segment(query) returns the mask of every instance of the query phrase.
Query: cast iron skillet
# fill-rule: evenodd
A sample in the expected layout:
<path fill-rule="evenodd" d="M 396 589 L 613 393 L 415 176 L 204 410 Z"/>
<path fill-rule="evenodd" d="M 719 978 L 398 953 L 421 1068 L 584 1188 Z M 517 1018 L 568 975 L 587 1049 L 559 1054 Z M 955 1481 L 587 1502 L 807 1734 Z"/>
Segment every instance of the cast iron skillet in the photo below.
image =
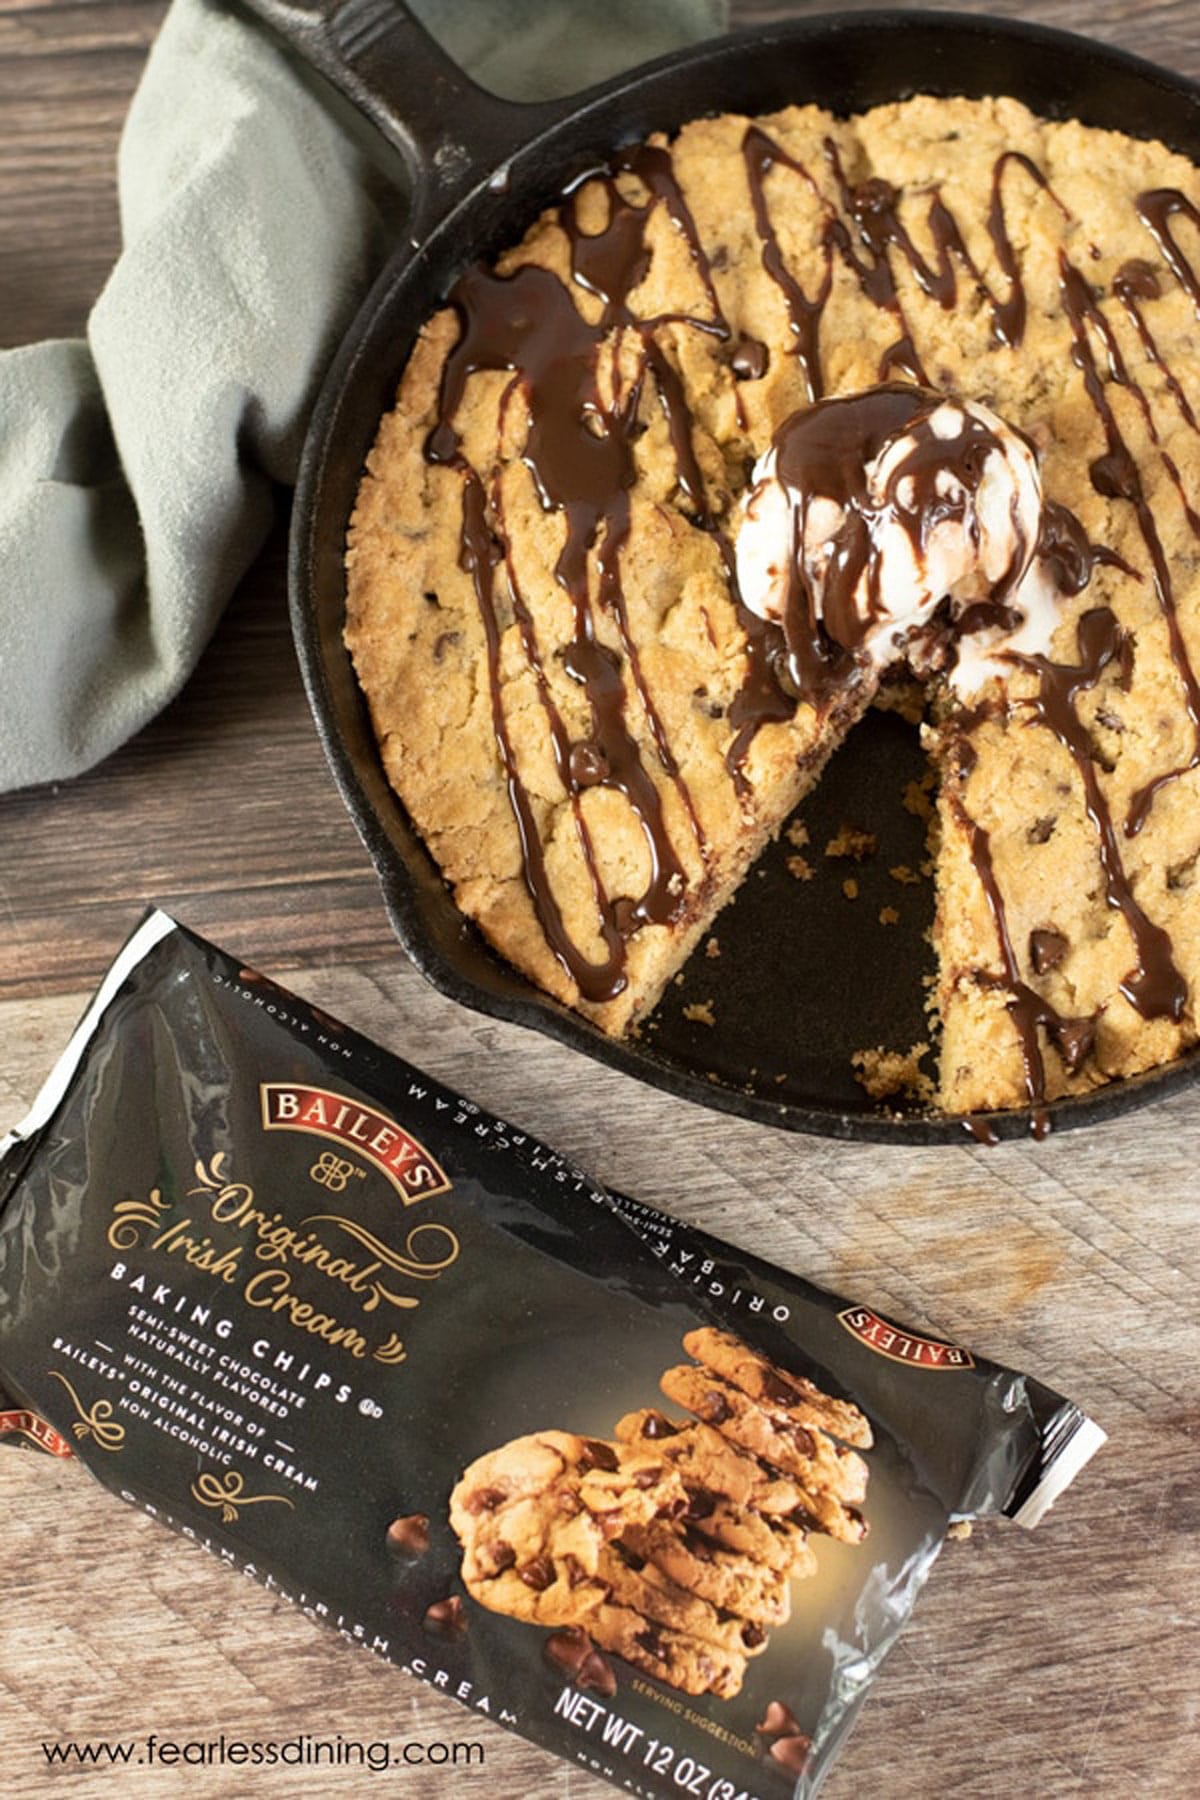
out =
<path fill-rule="evenodd" d="M 795 849 L 782 839 L 717 923 L 718 959 L 697 954 L 637 1042 L 615 1042 L 538 991 L 490 951 L 462 917 L 384 777 L 365 707 L 342 643 L 344 534 L 367 451 L 394 394 L 414 336 L 466 264 L 510 246 L 573 178 L 626 143 L 713 112 L 767 113 L 791 103 L 818 102 L 847 113 L 920 92 L 965 96 L 1014 95 L 1037 112 L 1158 139 L 1200 162 L 1200 87 L 1116 50 L 1033 25 L 956 14 L 865 12 L 822 16 L 699 45 L 563 101 L 526 106 L 503 102 L 470 82 L 396 0 L 246 0 L 254 12 L 376 124 L 406 165 L 414 200 L 399 244 L 335 357 L 311 422 L 296 495 L 289 563 L 295 638 L 318 730 L 344 799 L 374 861 L 397 935 L 419 969 L 446 995 L 486 1013 L 538 1029 L 555 1040 L 691 1100 L 783 1127 L 841 1138 L 914 1143 L 963 1142 L 962 1119 L 880 1112 L 853 1079 L 849 1056 L 864 1045 L 908 1046 L 926 1036 L 920 977 L 932 967 L 924 932 L 933 909 L 927 886 L 901 886 L 887 871 L 922 861 L 923 824 L 897 804 L 902 786 L 925 771 L 913 730 L 887 714 L 874 714 L 854 731 L 804 810 L 816 876 L 803 884 L 785 866 Z M 1200 1049 L 1162 1070 L 1048 1106 L 1055 1129 L 1104 1120 L 1184 1085 L 1200 1072 Z M 826 861 L 821 850 L 844 819 L 879 835 L 879 852 L 861 867 Z M 997 1112 L 985 1121 L 998 1138 L 1026 1133 L 1027 1115 Z M 715 1027 L 684 1015 L 685 1005 L 711 1001 Z M 891 905 L 901 922 L 885 928 L 878 915 Z M 848 874 L 859 883 L 854 900 L 841 887 Z"/>

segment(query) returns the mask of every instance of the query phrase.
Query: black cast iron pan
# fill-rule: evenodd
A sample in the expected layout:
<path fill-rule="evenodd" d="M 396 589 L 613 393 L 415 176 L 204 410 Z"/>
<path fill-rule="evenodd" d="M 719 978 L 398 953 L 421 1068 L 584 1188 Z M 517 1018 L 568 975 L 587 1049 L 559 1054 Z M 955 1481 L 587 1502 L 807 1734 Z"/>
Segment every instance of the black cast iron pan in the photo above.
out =
<path fill-rule="evenodd" d="M 898 804 L 902 787 L 925 770 L 914 732 L 891 714 L 874 714 L 855 730 L 803 811 L 813 845 L 814 880 L 801 884 L 785 868 L 790 846 L 782 839 L 718 921 L 719 959 L 696 956 L 638 1041 L 615 1042 L 538 991 L 492 953 L 461 916 L 385 778 L 343 640 L 345 532 L 364 461 L 420 325 L 440 304 L 463 266 L 508 247 L 572 179 L 624 144 L 717 111 L 760 113 L 811 101 L 848 113 L 920 92 L 977 97 L 1009 93 L 1039 112 L 1158 139 L 1200 162 L 1200 87 L 1116 50 L 1034 25 L 947 13 L 843 12 L 704 43 L 561 102 L 507 104 L 470 83 L 396 0 L 246 0 L 250 8 L 377 125 L 406 166 L 414 200 L 400 243 L 336 355 L 312 419 L 296 495 L 289 563 L 295 638 L 317 726 L 342 794 L 374 861 L 396 932 L 414 962 L 437 988 L 466 1005 L 537 1029 L 556 1040 L 691 1100 L 784 1127 L 844 1138 L 910 1143 L 963 1142 L 964 1121 L 917 1113 L 882 1115 L 854 1080 L 849 1057 L 865 1045 L 905 1048 L 926 1036 L 921 977 L 932 965 L 924 933 L 933 909 L 928 887 L 898 886 L 888 870 L 921 863 L 924 825 Z M 1056 1129 L 1102 1120 L 1178 1088 L 1200 1072 L 1200 1049 L 1165 1069 L 1048 1107 Z M 821 848 L 844 820 L 878 834 L 879 853 L 860 868 L 825 861 Z M 986 1116 L 998 1138 L 1028 1132 L 1029 1118 L 1012 1112 Z M 717 1027 L 685 1018 L 685 1005 L 710 1000 Z M 881 927 L 879 911 L 890 904 L 902 915 L 898 926 Z M 853 902 L 841 887 L 849 872 L 860 886 Z"/>

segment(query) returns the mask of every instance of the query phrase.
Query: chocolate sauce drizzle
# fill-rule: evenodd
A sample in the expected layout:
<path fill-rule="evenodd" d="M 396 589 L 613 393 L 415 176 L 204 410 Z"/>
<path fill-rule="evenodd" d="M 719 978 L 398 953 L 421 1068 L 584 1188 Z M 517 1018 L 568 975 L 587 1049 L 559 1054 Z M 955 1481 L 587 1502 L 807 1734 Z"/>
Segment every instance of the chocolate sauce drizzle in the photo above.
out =
<path fill-rule="evenodd" d="M 789 676 L 799 693 L 820 699 L 843 687 L 872 627 L 885 614 L 884 561 L 879 548 L 885 521 L 901 526 L 920 561 L 931 534 L 944 521 L 955 520 L 977 533 L 979 525 L 971 512 L 989 457 L 1005 447 L 984 417 L 960 407 L 961 429 L 956 437 L 944 438 L 928 428 L 932 415 L 946 405 L 946 396 L 906 385 L 885 384 L 863 393 L 822 401 L 789 417 L 775 434 L 775 476 L 789 497 L 792 529 L 787 557 L 788 585 L 783 612 Z M 1027 539 L 1013 496 L 1013 555 L 987 601 L 975 604 L 944 630 L 948 636 L 1006 618 L 1006 600 L 1026 569 L 1035 545 Z M 808 573 L 805 546 L 809 510 L 815 500 L 829 500 L 841 512 L 818 596 Z M 887 446 L 905 443 L 881 493 L 868 490 L 868 472 Z M 1066 509 L 1060 509 L 1059 534 L 1065 533 Z"/>
<path fill-rule="evenodd" d="M 1023 979 L 1009 931 L 1006 908 L 992 858 L 990 835 L 967 811 L 957 791 L 950 796 L 951 809 L 964 836 L 995 927 L 1002 973 L 998 979 L 976 971 L 975 979 L 982 985 L 1002 986 L 1009 992 L 1007 1007 L 1017 1032 L 1026 1094 L 1032 1109 L 1032 1127 L 1035 1137 L 1044 1137 L 1049 1127 L 1046 1103 L 1046 1069 L 1037 1027 L 1042 1026 L 1060 1050 L 1069 1069 L 1075 1073 L 1094 1044 L 1096 1019 L 1067 1019 Z M 965 778 L 974 764 L 975 752 L 964 734 L 957 743 L 960 775 Z M 970 1119 L 966 1124 L 980 1142 L 996 1141 L 986 1126 L 978 1130 Z"/>
<path fill-rule="evenodd" d="M 630 527 L 630 492 L 636 476 L 633 448 L 647 375 L 662 406 L 677 464 L 680 491 L 700 523 L 711 529 L 703 475 L 696 457 L 682 381 L 652 332 L 656 326 L 677 321 L 728 339 L 706 254 L 673 175 L 669 152 L 638 145 L 598 176 L 608 200 L 608 222 L 597 232 L 582 231 L 571 195 L 565 198 L 557 218 L 569 242 L 573 282 L 601 302 L 601 320 L 590 325 L 556 274 L 529 264 L 504 277 L 478 266 L 460 278 L 451 296 L 461 333 L 443 369 L 437 422 L 426 443 L 427 460 L 455 468 L 463 477 L 462 563 L 471 572 L 487 643 L 494 730 L 521 842 L 524 878 L 548 944 L 585 999 L 597 1004 L 614 999 L 625 986 L 626 939 L 644 924 L 678 919 L 686 901 L 686 874 L 666 825 L 661 796 L 626 722 L 625 663 L 663 770 L 677 791 L 704 860 L 709 852 L 696 809 L 648 687 L 628 618 L 620 566 Z M 470 375 L 482 369 L 513 372 L 502 406 L 521 390 L 530 416 L 523 456 L 544 507 L 563 516 L 567 530 L 554 575 L 572 602 L 575 635 L 562 656 L 564 671 L 583 688 L 592 721 L 588 738 L 574 745 L 554 701 L 505 526 L 502 483 L 494 471 L 489 490 L 463 454 L 453 422 Z M 532 802 L 519 773 L 503 710 L 494 569 L 502 559 L 523 649 L 548 722 L 558 775 L 569 798 L 597 909 L 605 957 L 591 961 L 567 932 L 548 874 Z M 711 309 L 709 317 L 673 314 L 647 319 L 634 316 L 629 299 L 648 271 L 647 218 L 661 201 L 688 242 Z M 582 791 L 599 784 L 623 793 L 638 818 L 649 852 L 650 878 L 639 897 L 607 895 L 580 802 Z M 643 360 L 635 381 L 607 407 L 600 393 L 598 363 L 601 346 L 614 328 L 629 328 L 639 335 Z M 614 619 L 622 656 L 596 637 L 596 607 Z M 642 205 L 627 199 L 616 184 L 617 173 L 636 176 L 650 196 Z M 593 598 L 587 561 L 594 551 L 597 575 Z"/>
<path fill-rule="evenodd" d="M 1180 776 L 1200 766 L 1200 687 L 1181 630 L 1170 567 L 1136 462 L 1112 407 L 1093 347 L 1092 331 L 1103 345 L 1109 381 L 1129 391 L 1141 410 L 1150 436 L 1182 500 L 1193 529 L 1200 537 L 1200 521 L 1189 504 L 1178 467 L 1162 447 L 1147 395 L 1129 372 L 1112 328 L 1083 273 L 1060 251 L 1059 262 L 1063 305 L 1072 333 L 1072 358 L 1082 374 L 1085 391 L 1103 429 L 1108 449 L 1091 465 L 1092 484 L 1101 495 L 1130 503 L 1149 557 L 1157 601 L 1167 627 L 1170 654 L 1181 681 L 1185 705 L 1193 733 L 1193 751 L 1188 761 L 1157 775 L 1132 797 L 1124 825 L 1125 835 L 1132 838 L 1142 829 L 1158 792 Z"/>
<path fill-rule="evenodd" d="M 769 365 L 764 345 L 731 331 L 717 292 L 712 265 L 665 148 L 642 144 L 575 185 L 602 185 L 609 211 L 602 230 L 584 232 L 570 191 L 556 214 L 570 247 L 571 283 L 600 303 L 600 319 L 590 325 L 557 275 L 531 264 L 503 276 L 476 266 L 460 279 L 450 297 L 460 321 L 460 339 L 447 357 L 427 459 L 458 471 L 464 484 L 460 559 L 472 577 L 487 647 L 494 731 L 521 843 L 525 881 L 550 949 L 589 1002 L 610 1001 L 625 988 L 626 939 L 643 924 L 678 919 L 685 903 L 686 875 L 664 819 L 662 797 L 626 724 L 626 676 L 644 714 L 662 773 L 675 788 L 703 858 L 708 846 L 646 679 L 625 604 L 620 558 L 629 538 L 635 443 L 649 393 L 663 410 L 685 510 L 715 541 L 746 641 L 744 676 L 727 716 L 733 733 L 725 764 L 738 792 L 748 793 L 744 762 L 761 727 L 791 718 L 799 696 L 825 704 L 848 679 L 865 622 L 847 600 L 869 560 L 860 533 L 851 531 L 837 569 L 824 626 L 798 586 L 783 632 L 747 611 L 738 592 L 732 546 L 711 513 L 682 379 L 654 331 L 678 323 L 729 343 L 732 382 L 760 380 Z M 1041 169 L 1023 152 L 1007 151 L 994 164 L 986 226 L 1004 288 L 987 284 L 943 195 L 933 192 L 925 221 L 934 255 L 923 255 L 900 218 L 897 191 L 880 179 L 851 184 L 831 139 L 823 147 L 839 203 L 826 196 L 808 168 L 757 125 L 748 126 L 742 152 L 763 267 L 782 297 L 807 397 L 826 424 L 850 415 L 823 408 L 822 327 L 838 259 L 853 274 L 866 298 L 895 322 L 896 336 L 881 358 L 878 381 L 897 375 L 930 389 L 892 269 L 891 252 L 903 258 L 920 290 L 947 311 L 958 303 L 959 270 L 990 309 L 995 344 L 1019 347 L 1028 315 L 1021 266 L 1006 223 L 1004 193 L 1010 171 L 1020 171 L 1071 218 Z M 587 698 L 591 733 L 574 743 L 555 703 L 507 532 L 500 470 L 474 470 L 464 454 L 453 422 L 472 372 L 512 371 L 503 406 L 522 395 L 529 426 L 522 454 L 544 508 L 561 515 L 567 529 L 554 574 L 572 604 L 575 631 L 562 665 Z M 1149 400 L 1126 366 L 1109 323 L 1082 273 L 1060 252 L 1061 290 L 1077 367 L 1108 444 L 1091 471 L 1097 490 L 1133 505 L 1196 739 L 1192 760 L 1153 779 L 1133 798 L 1123 830 L 1136 836 L 1162 786 L 1200 764 L 1200 689 L 1181 634 L 1169 565 L 1134 461 L 1109 400 L 1091 339 L 1103 345 L 1108 379 L 1133 394 L 1198 538 L 1200 521 L 1157 431 Z M 1100 847 L 1108 900 L 1129 926 L 1139 959 L 1121 989 L 1144 1016 L 1180 1018 L 1186 992 L 1165 932 L 1148 920 L 1132 896 L 1076 702 L 1122 651 L 1112 614 L 1094 610 L 1081 623 L 1077 666 L 1025 659 L 1042 677 L 1033 713 L 1072 752 Z M 520 776 L 503 708 L 496 571 L 501 563 L 524 654 L 532 672 L 595 896 L 603 957 L 591 962 L 567 931 L 550 882 L 533 802 Z M 1045 1029 L 1071 1067 L 1089 1051 L 1095 1022 L 1064 1019 L 1024 982 L 1011 945 L 987 835 L 953 796 L 996 926 L 1032 1104 L 1041 1107 L 1046 1081 L 1037 1029 Z M 579 797 L 596 784 L 621 791 L 635 811 L 647 844 L 651 872 L 641 895 L 610 897 L 604 890 Z M 685 241 L 705 297 L 706 312 L 638 316 L 631 301 L 652 263 L 647 224 L 661 206 Z M 821 210 L 811 289 L 788 263 L 772 218 L 767 181 L 779 169 L 805 182 Z M 1096 562 L 1130 565 L 1087 539 L 1069 512 L 1047 504 L 1038 548 L 1065 593 L 1081 592 Z M 1172 274 L 1200 311 L 1200 279 L 1180 246 L 1176 219 L 1200 226 L 1200 209 L 1175 189 L 1140 194 L 1136 209 Z M 1160 292 L 1153 266 L 1133 259 L 1119 270 L 1113 290 L 1189 428 L 1198 422 L 1141 309 Z M 615 330 L 635 333 L 642 358 L 635 379 L 605 405 L 597 370 L 602 343 Z M 872 417 L 856 421 L 859 478 L 863 438 L 931 396 L 887 385 L 862 400 Z M 818 491 L 852 489 L 848 443 L 834 428 Z M 597 607 L 614 621 L 620 655 L 596 636 Z M 808 458 L 813 446 L 799 431 L 785 455 Z M 648 197 L 632 201 L 619 177 L 635 179 Z M 972 755 L 963 721 L 959 756 Z"/>
<path fill-rule="evenodd" d="M 1013 656 L 1012 661 L 1040 676 L 1040 692 L 1028 704 L 1033 719 L 1051 731 L 1072 755 L 1083 787 L 1086 808 L 1096 834 L 1107 905 L 1121 913 L 1134 944 L 1137 964 L 1120 982 L 1120 992 L 1145 1019 L 1167 1017 L 1178 1023 L 1188 996 L 1187 982 L 1174 962 L 1169 934 L 1147 918 L 1134 896 L 1123 862 L 1111 813 L 1101 789 L 1090 735 L 1075 706 L 1078 695 L 1095 687 L 1109 668 L 1124 669 L 1127 640 L 1111 610 L 1097 607 L 1084 614 L 1077 627 L 1078 663 L 1058 664 L 1043 656 Z M 1071 1075 L 1079 1072 L 1094 1048 L 1099 1015 L 1066 1017 L 1024 980 L 1011 938 L 1003 896 L 995 873 L 989 834 L 967 811 L 959 792 L 950 795 L 954 818 L 963 832 L 995 926 L 1008 1008 L 1018 1033 L 1027 1095 L 1034 1110 L 1035 1135 L 1045 1134 L 1046 1071 L 1037 1027 L 1043 1027 Z M 978 718 L 959 721 L 957 751 L 959 774 L 965 781 L 976 759 L 968 734 Z"/>
<path fill-rule="evenodd" d="M 1122 981 L 1119 989 L 1144 1019 L 1167 1017 L 1179 1021 L 1187 998 L 1187 983 L 1175 964 L 1169 934 L 1148 919 L 1134 897 L 1123 863 L 1111 814 L 1102 792 L 1090 736 L 1074 705 L 1077 695 L 1095 687 L 1111 664 L 1121 671 L 1127 640 L 1113 613 L 1105 607 L 1085 612 L 1077 626 L 1078 664 L 1056 664 L 1041 656 L 1013 658 L 1041 676 L 1041 691 L 1031 704 L 1033 717 L 1050 730 L 1073 756 L 1083 787 L 1088 814 L 1096 832 L 1108 906 L 1121 912 L 1134 943 L 1138 964 Z"/>
<path fill-rule="evenodd" d="M 827 137 L 823 149 L 838 190 L 841 213 L 824 197 L 811 171 L 757 125 L 747 128 L 742 147 L 764 267 L 783 295 L 810 402 L 823 397 L 819 331 L 832 288 L 835 253 L 857 278 L 864 296 L 895 319 L 898 336 L 881 357 L 877 378 L 882 383 L 899 374 L 924 388 L 932 385 L 920 359 L 889 260 L 893 248 L 905 259 L 920 289 L 947 311 L 958 303 L 957 262 L 991 309 L 993 336 L 998 345 L 1018 347 L 1024 336 L 1027 302 L 1018 258 L 1006 222 L 1003 188 L 1007 170 L 1019 167 L 1052 201 L 1066 221 L 1071 217 L 1039 166 L 1023 152 L 1005 151 L 994 164 L 987 227 L 997 262 L 1007 281 L 1007 292 L 1001 296 L 990 288 L 968 247 L 956 218 L 938 191 L 931 196 L 926 223 L 937 259 L 932 264 L 919 250 L 899 215 L 899 196 L 890 183 L 877 177 L 855 184 L 848 180 L 836 144 Z M 824 219 L 818 242 L 820 277 L 810 295 L 785 260 L 772 220 L 766 192 L 767 175 L 779 166 L 801 177 L 823 209 Z"/>

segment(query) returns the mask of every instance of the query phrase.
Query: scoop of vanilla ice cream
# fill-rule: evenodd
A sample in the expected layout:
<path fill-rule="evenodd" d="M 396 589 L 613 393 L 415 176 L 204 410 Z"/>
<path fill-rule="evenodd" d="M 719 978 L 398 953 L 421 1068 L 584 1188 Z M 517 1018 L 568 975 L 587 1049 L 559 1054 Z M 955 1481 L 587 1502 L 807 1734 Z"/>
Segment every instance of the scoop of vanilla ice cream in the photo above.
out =
<path fill-rule="evenodd" d="M 736 528 L 736 570 L 742 600 L 756 615 L 786 627 L 789 606 L 808 605 L 834 640 L 880 669 L 903 655 L 904 645 L 949 598 L 952 618 L 973 602 L 996 598 L 1036 631 L 1020 630 L 1020 649 L 1048 647 L 1048 582 L 1034 568 L 1042 501 L 1036 454 L 1027 439 L 981 403 L 926 395 L 915 389 L 902 426 L 881 437 L 872 392 L 887 396 L 891 415 L 905 412 L 904 395 L 891 388 L 824 402 L 787 420 L 755 467 Z M 1007 629 L 992 623 L 981 630 L 988 653 L 959 659 L 977 686 L 994 673 Z M 861 460 L 856 462 L 856 430 L 861 436 Z"/>

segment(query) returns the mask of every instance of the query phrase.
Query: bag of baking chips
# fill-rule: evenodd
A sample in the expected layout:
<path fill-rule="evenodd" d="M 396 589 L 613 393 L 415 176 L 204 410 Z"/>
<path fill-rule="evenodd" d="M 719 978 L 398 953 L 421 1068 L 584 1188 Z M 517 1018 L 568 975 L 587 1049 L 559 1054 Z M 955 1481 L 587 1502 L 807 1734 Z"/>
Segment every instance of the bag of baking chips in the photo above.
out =
<path fill-rule="evenodd" d="M 1037 1382 L 833 1296 L 645 1206 L 601 1190 L 567 1161 L 155 912 L 122 950 L 29 1114 L 0 1147 L 0 1440 L 78 1456 L 109 1488 L 291 1596 L 304 1609 L 500 1723 L 638 1793 L 748 1800 L 815 1792 L 880 1660 L 901 1627 L 954 1519 L 1001 1512 L 1032 1526 L 1104 1438 L 1078 1409 Z"/>

